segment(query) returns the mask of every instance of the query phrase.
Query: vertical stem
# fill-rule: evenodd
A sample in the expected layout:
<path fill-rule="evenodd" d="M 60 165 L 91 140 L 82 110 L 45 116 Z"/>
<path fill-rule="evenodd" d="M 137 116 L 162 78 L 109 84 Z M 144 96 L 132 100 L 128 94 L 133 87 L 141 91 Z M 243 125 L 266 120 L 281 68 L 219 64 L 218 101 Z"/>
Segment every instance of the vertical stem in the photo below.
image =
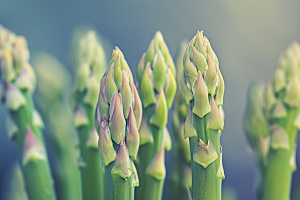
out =
<path fill-rule="evenodd" d="M 132 184 L 133 174 L 130 178 L 126 179 L 123 178 L 118 175 L 110 175 L 112 176 L 113 192 L 113 199 L 116 200 L 130 200 L 132 197 L 131 192 L 132 194 Z"/>
<path fill-rule="evenodd" d="M 80 141 L 80 148 L 81 156 L 83 159 L 84 165 L 81 169 L 82 188 L 82 192 L 83 200 L 105 200 L 105 194 L 104 175 L 102 163 L 100 153 L 99 155 L 98 149 L 91 148 L 86 146 L 86 142 L 88 138 L 90 132 L 94 126 L 94 113 L 93 109 L 89 106 L 85 104 L 85 108 L 89 119 L 89 124 L 85 126 L 79 127 L 78 132 L 79 137 Z"/>
<path fill-rule="evenodd" d="M 111 171 L 113 167 L 114 163 L 112 162 L 105 167 L 105 178 L 106 188 L 105 186 L 106 190 L 106 200 L 113 200 L 113 184 L 112 180 Z"/>
<path fill-rule="evenodd" d="M 208 118 L 208 114 L 202 118 L 198 117 L 197 115 L 193 114 L 193 118 L 194 126 L 197 132 L 198 137 L 194 137 L 190 138 L 190 142 L 192 166 L 192 188 L 193 186 L 192 192 L 194 200 L 221 200 L 221 191 L 222 179 L 217 177 L 217 172 L 219 167 L 220 161 L 220 148 L 216 148 L 220 146 L 220 136 L 218 130 L 210 130 L 206 129 L 207 120 Z M 201 138 L 206 145 L 209 139 L 212 142 L 216 149 L 219 158 L 205 168 L 199 164 L 193 161 L 193 151 L 198 141 L 198 138 Z M 193 102 L 192 105 L 193 107 Z"/>
<path fill-rule="evenodd" d="M 147 175 L 145 177 L 144 183 L 145 185 L 143 199 L 146 200 L 158 200 L 162 199 L 163 190 L 164 182 L 165 178 L 158 180 L 151 176 Z M 156 154 L 157 153 L 159 148 L 163 145 L 163 129 L 160 129 L 154 126 L 150 125 L 151 130 L 153 135 L 154 140 L 153 144 L 149 145 L 152 151 L 151 150 L 152 154 L 150 157 L 152 160 Z M 151 161 L 151 159 L 147 166 L 147 168 Z"/>
<path fill-rule="evenodd" d="M 152 148 L 152 144 L 148 143 L 145 144 L 139 147 L 139 154 L 138 152 L 139 157 L 139 161 L 136 165 L 137 170 L 138 172 L 140 185 L 135 190 L 136 199 L 143 199 L 144 197 L 144 191 L 146 191 L 146 176 L 145 171 L 147 167 L 150 163 L 151 162 Z"/>
<path fill-rule="evenodd" d="M 23 148 L 25 137 L 26 130 L 26 126 L 30 126 L 33 133 L 43 146 L 46 155 L 47 153 L 43 137 L 39 129 L 33 125 L 32 116 L 33 107 L 31 95 L 26 92 L 21 91 L 26 99 L 26 104 L 16 111 L 10 111 L 10 115 L 18 128 L 16 135 L 16 141 L 18 145 L 19 153 L 20 154 L 19 159 L 20 164 L 23 174 L 27 192 L 29 199 L 34 200 L 38 200 L 42 199 L 49 200 L 55 200 L 56 198 L 53 185 L 53 181 L 51 176 L 49 164 L 47 158 L 44 160 L 39 160 L 29 163 L 24 166 L 22 162 L 23 156 Z"/>
<path fill-rule="evenodd" d="M 284 129 L 288 136 L 289 140 L 289 150 L 279 149 L 275 150 L 271 148 L 268 157 L 268 164 L 266 168 L 266 173 L 264 179 L 263 196 L 263 200 L 289 200 L 291 195 L 291 187 L 292 177 L 293 171 L 289 163 L 291 157 L 295 147 L 296 143 L 298 130 L 293 124 L 294 121 L 298 114 L 299 114 L 300 108 L 294 109 L 291 108 L 287 117 L 274 122 L 274 124 L 278 124 Z"/>
<path fill-rule="evenodd" d="M 164 182 L 165 179 L 158 180 L 152 177 L 148 176 L 146 178 L 147 183 L 146 181 L 147 188 L 144 192 L 144 199 L 147 200 L 158 200 L 162 199 L 163 190 Z"/>
<path fill-rule="evenodd" d="M 136 189 L 137 191 L 137 199 L 150 200 L 158 200 L 162 198 L 164 182 L 165 179 L 159 180 L 157 180 L 150 176 L 145 174 L 145 172 L 150 163 L 158 151 L 159 149 L 163 144 L 163 135 L 164 137 L 163 129 L 161 129 L 157 127 L 150 124 L 149 122 L 154 106 L 148 106 L 145 110 L 145 116 L 147 119 L 148 126 L 149 126 L 153 136 L 153 143 L 148 143 L 144 145 L 141 146 L 139 150 L 139 156 L 140 162 L 137 166 L 138 172 L 139 170 L 140 186 Z"/>
<path fill-rule="evenodd" d="M 265 200 L 286 200 L 290 199 L 290 188 L 291 174 L 292 174 L 289 166 L 288 165 L 289 158 L 288 157 L 288 151 L 284 150 L 272 150 L 272 148 L 269 154 L 268 167 L 266 174 L 264 183 L 263 198 Z"/>

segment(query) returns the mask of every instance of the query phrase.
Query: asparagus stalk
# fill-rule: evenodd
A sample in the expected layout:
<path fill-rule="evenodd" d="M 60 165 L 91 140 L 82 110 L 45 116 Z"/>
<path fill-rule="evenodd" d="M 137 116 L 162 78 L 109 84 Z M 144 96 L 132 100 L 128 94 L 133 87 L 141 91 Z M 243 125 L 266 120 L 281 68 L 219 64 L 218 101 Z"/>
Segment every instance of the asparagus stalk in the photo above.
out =
<path fill-rule="evenodd" d="M 189 144 L 189 140 L 184 138 L 184 124 L 188 109 L 184 96 L 181 90 L 179 89 L 176 94 L 174 102 L 174 108 L 172 116 L 172 130 L 174 138 L 174 147 L 172 151 L 172 164 L 173 168 L 170 174 L 168 182 L 168 186 L 167 197 L 171 199 L 176 199 L 180 200 L 186 198 L 186 185 L 190 190 L 192 186 L 191 162 L 190 149 Z M 188 45 L 188 40 L 181 43 L 176 62 L 176 79 L 177 85 L 180 85 L 180 76 L 183 69 L 182 61 L 185 50 Z"/>
<path fill-rule="evenodd" d="M 99 83 L 104 72 L 106 63 L 103 49 L 97 39 L 95 32 L 91 31 L 86 34 L 85 36 L 80 39 L 77 51 L 75 63 L 77 67 L 77 75 L 75 83 L 75 87 L 73 95 L 74 123 L 78 133 L 80 154 L 79 163 L 81 170 L 81 178 L 82 196 L 83 200 L 100 200 L 105 199 L 104 173 L 101 158 L 98 151 L 98 136 L 94 124 L 94 113 L 96 108 L 98 95 L 100 88 Z"/>
<path fill-rule="evenodd" d="M 9 132 L 11 139 L 16 141 L 19 152 L 19 160 L 25 181 L 26 188 L 29 199 L 34 200 L 52 200 L 56 199 L 51 175 L 48 162 L 46 149 L 44 144 L 43 137 L 40 130 L 43 124 L 39 115 L 34 106 L 32 99 L 32 94 L 35 88 L 36 82 L 34 70 L 29 63 L 29 51 L 27 47 L 27 42 L 25 38 L 21 36 L 17 36 L 6 29 L 0 26 L 0 54 L 1 66 L 0 70 L 1 78 L 1 84 L 3 88 L 3 96 L 1 99 L 6 99 L 6 105 L 9 111 L 10 119 L 8 120 Z"/>
<path fill-rule="evenodd" d="M 194 38 L 190 42 L 185 52 L 183 60 L 183 69 L 180 82 L 181 86 L 186 102 L 189 106 L 188 112 L 184 126 L 184 138 L 189 137 L 191 157 L 192 175 L 192 196 L 194 200 L 201 200 L 206 199 L 213 200 L 217 200 L 221 199 L 221 195 L 222 181 L 225 177 L 222 162 L 222 150 L 220 144 L 220 137 L 224 124 L 224 115 L 222 111 L 224 88 L 224 81 L 219 68 L 218 60 L 207 38 L 203 36 L 203 32 L 198 32 Z"/>
<path fill-rule="evenodd" d="M 73 123 L 73 118 L 68 106 L 68 101 L 71 84 L 71 78 L 68 72 L 55 58 L 45 53 L 41 53 L 33 60 L 37 75 L 38 81 L 36 97 L 38 107 L 45 121 L 46 129 L 48 133 L 47 135 L 49 140 L 54 164 L 52 165 L 55 182 L 55 188 L 57 192 L 57 198 L 61 200 L 81 200 L 81 187 L 80 172 L 77 164 L 78 150 L 74 148 L 78 143 Z"/>
<path fill-rule="evenodd" d="M 265 83 L 258 82 L 256 83 L 252 83 L 249 88 L 248 93 L 248 98 L 247 107 L 244 119 L 244 125 L 247 138 L 252 148 L 257 155 L 258 164 L 261 177 L 261 182 L 257 190 L 257 200 L 262 198 L 263 187 L 264 183 L 263 184 L 265 173 L 266 175 L 267 158 L 269 150 L 270 140 L 270 131 L 268 122 L 264 114 L 263 109 L 263 95 L 265 87 Z"/>
<path fill-rule="evenodd" d="M 277 66 L 274 71 L 269 80 L 264 93 L 264 113 L 268 120 L 268 123 L 271 128 L 271 132 L 270 147 L 268 155 L 268 162 L 266 166 L 264 178 L 263 193 L 262 200 L 279 200 L 290 199 L 292 174 L 296 169 L 296 164 L 295 159 L 297 135 L 300 128 L 300 65 L 300 47 L 297 42 L 293 42 L 289 46 L 280 56 Z"/>
<path fill-rule="evenodd" d="M 105 166 L 105 175 L 107 200 L 133 200 L 135 187 L 139 186 L 139 179 L 134 164 L 132 160 L 136 159 L 139 148 L 139 144 L 140 140 L 138 131 L 141 123 L 142 113 L 142 105 L 133 80 L 132 74 L 123 54 L 117 46 L 113 52 L 113 54 L 107 71 L 101 80 L 98 104 L 95 115 L 96 121 L 96 125 L 99 135 L 99 151 Z"/>
<path fill-rule="evenodd" d="M 139 84 L 139 91 L 143 105 L 144 112 L 143 121 L 140 133 L 140 142 L 139 161 L 137 168 L 140 175 L 140 186 L 137 190 L 137 199 L 154 200 L 158 200 L 162 198 L 164 182 L 166 174 L 165 163 L 165 155 L 164 148 L 170 149 L 171 141 L 165 142 L 163 138 L 170 138 L 168 131 L 164 131 L 168 118 L 168 111 L 172 106 L 174 97 L 176 92 L 175 67 L 167 46 L 164 41 L 162 34 L 157 32 L 151 42 L 146 53 L 144 53 L 138 66 L 137 72 L 137 76 Z"/>

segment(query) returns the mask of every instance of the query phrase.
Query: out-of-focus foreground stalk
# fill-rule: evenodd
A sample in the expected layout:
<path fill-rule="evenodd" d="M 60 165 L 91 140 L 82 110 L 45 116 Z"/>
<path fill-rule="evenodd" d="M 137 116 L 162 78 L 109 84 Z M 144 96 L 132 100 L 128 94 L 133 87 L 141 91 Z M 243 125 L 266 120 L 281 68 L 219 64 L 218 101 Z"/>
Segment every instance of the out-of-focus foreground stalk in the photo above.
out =
<path fill-rule="evenodd" d="M 106 69 L 106 64 L 105 55 L 102 47 L 98 40 L 95 32 L 91 31 L 87 33 L 79 40 L 75 50 L 75 56 L 74 67 L 77 71 L 76 75 L 75 86 L 72 97 L 72 108 L 74 111 L 74 123 L 78 133 L 80 154 L 79 163 L 81 170 L 81 178 L 82 196 L 83 200 L 101 200 L 105 199 L 104 172 L 101 159 L 98 150 L 98 135 L 94 125 L 94 115 L 97 103 L 100 86 L 99 82 Z"/>
<path fill-rule="evenodd" d="M 7 123 L 8 125 L 9 135 L 11 139 L 16 141 L 19 152 L 19 160 L 25 182 L 26 189 L 29 199 L 34 200 L 54 200 L 56 199 L 46 150 L 40 129 L 44 126 L 40 116 L 36 110 L 32 98 L 32 93 L 34 92 L 36 84 L 36 79 L 34 71 L 32 67 L 29 63 L 29 51 L 27 47 L 27 42 L 25 38 L 21 36 L 17 36 L 8 30 L 0 26 L 0 90 L 1 99 L 4 100 L 9 111 L 10 116 Z"/>
<path fill-rule="evenodd" d="M 264 122 L 261 114 L 257 115 L 258 113 L 262 113 L 262 111 L 258 109 L 247 110 L 245 126 L 249 140 L 251 145 L 258 143 L 258 150 L 258 154 L 266 155 L 266 158 L 261 165 L 262 177 L 262 184 L 258 197 L 264 200 L 287 200 L 291 198 L 291 185 L 292 175 L 296 168 L 296 163 L 295 159 L 297 135 L 300 128 L 300 47 L 297 42 L 293 42 L 289 46 L 280 56 L 277 66 L 268 81 L 263 92 L 263 106 L 262 110 L 267 122 Z M 252 100 L 258 101 L 251 93 L 251 88 L 249 95 Z M 251 111 L 254 115 L 247 118 Z M 260 128 L 252 128 L 254 126 Z M 250 105 L 251 107 L 251 101 L 249 101 Z M 269 133 L 267 126 L 269 126 Z"/>
<path fill-rule="evenodd" d="M 225 179 L 222 161 L 222 149 L 220 145 L 220 137 L 224 124 L 224 114 L 222 109 L 224 90 L 224 81 L 219 68 L 219 63 L 217 58 L 211 47 L 210 43 L 206 37 L 204 37 L 202 32 L 198 32 L 194 38 L 190 42 L 185 52 L 183 60 L 183 69 L 180 82 L 181 86 L 186 102 L 189 106 L 187 115 L 184 126 L 184 137 L 189 139 L 191 156 L 192 176 L 192 198 L 195 200 L 201 200 L 205 199 L 214 200 L 221 200 L 222 179 Z"/>
<path fill-rule="evenodd" d="M 118 47 L 115 47 L 108 69 L 101 80 L 98 104 L 95 115 L 96 121 L 96 125 L 99 135 L 99 149 L 105 169 L 105 175 L 107 200 L 134 200 L 135 187 L 139 186 L 139 178 L 134 164 L 132 160 L 136 160 L 138 152 L 140 140 L 138 131 L 141 123 L 142 115 L 142 105 L 136 88 L 133 82 L 132 74 L 123 54 Z"/>
<path fill-rule="evenodd" d="M 186 185 L 191 190 L 192 186 L 192 182 L 191 161 L 190 153 L 189 140 L 184 138 L 184 123 L 187 115 L 188 107 L 185 100 L 182 90 L 179 88 L 176 93 L 174 104 L 174 110 L 172 116 L 172 131 L 174 139 L 173 148 L 171 152 L 172 158 L 172 165 L 173 167 L 168 180 L 168 184 L 167 197 L 170 199 L 179 200 L 186 199 Z M 180 76 L 182 72 L 183 68 L 183 62 L 182 62 L 185 50 L 188 45 L 188 40 L 181 43 L 177 57 L 176 64 L 176 79 L 177 85 L 180 85 Z"/>
<path fill-rule="evenodd" d="M 176 82 L 175 77 L 176 73 L 174 63 L 167 46 L 164 41 L 162 34 L 157 32 L 151 42 L 146 53 L 143 54 L 137 69 L 138 87 L 142 102 L 144 113 L 140 133 L 140 149 L 137 167 L 140 177 L 140 187 L 137 188 L 137 199 L 152 200 L 160 200 L 162 197 L 164 182 L 166 174 L 165 161 L 165 154 L 164 150 L 170 150 L 172 145 L 169 133 L 166 127 L 168 119 L 168 111 L 172 106 L 176 91 Z"/>
<path fill-rule="evenodd" d="M 55 180 L 55 187 L 58 200 L 81 200 L 81 184 L 79 167 L 77 163 L 78 153 L 79 155 L 78 148 L 75 149 L 78 143 L 73 122 L 73 117 L 69 109 L 68 103 L 69 99 L 69 94 L 71 87 L 71 77 L 65 67 L 60 64 L 58 60 L 46 53 L 40 53 L 34 57 L 33 61 L 37 75 L 38 82 L 36 95 L 35 95 L 38 108 L 44 120 L 47 133 L 48 142 L 50 145 L 50 154 L 53 158 L 53 176 Z"/>

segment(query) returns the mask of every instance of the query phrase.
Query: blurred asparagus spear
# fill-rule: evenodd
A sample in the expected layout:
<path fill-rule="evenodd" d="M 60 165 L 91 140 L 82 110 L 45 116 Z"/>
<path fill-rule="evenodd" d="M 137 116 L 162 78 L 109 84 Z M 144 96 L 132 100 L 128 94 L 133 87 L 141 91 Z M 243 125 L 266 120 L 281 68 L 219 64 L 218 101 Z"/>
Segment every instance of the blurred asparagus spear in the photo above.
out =
<path fill-rule="evenodd" d="M 141 123 L 142 113 L 142 107 L 140 99 L 133 81 L 132 74 L 123 54 L 117 46 L 113 52 L 112 58 L 107 71 L 101 80 L 99 97 L 98 102 L 98 108 L 95 115 L 98 128 L 97 128 L 99 135 L 99 149 L 105 168 L 105 173 L 107 200 L 133 200 L 135 187 L 139 185 L 138 175 L 133 162 L 131 161 L 136 159 L 139 148 L 139 144 L 140 140 L 138 131 Z"/>
<path fill-rule="evenodd" d="M 45 53 L 40 53 L 34 57 L 33 61 L 37 75 L 38 83 L 37 88 L 36 99 L 37 105 L 45 121 L 46 129 L 48 133 L 47 135 L 50 143 L 50 147 L 53 159 L 53 171 L 55 182 L 55 187 L 57 194 L 57 198 L 61 200 L 81 200 L 81 184 L 79 168 L 77 164 L 77 160 L 79 152 L 75 147 L 78 143 L 73 122 L 73 118 L 68 105 L 69 92 L 71 88 L 71 77 L 65 67 L 61 65 L 59 61 L 50 55 Z"/>
<path fill-rule="evenodd" d="M 292 175 L 296 168 L 296 162 L 295 160 L 297 135 L 300 128 L 300 47 L 297 42 L 293 42 L 288 47 L 280 56 L 277 66 L 268 81 L 263 91 L 263 85 L 258 83 L 250 87 L 248 97 L 248 105 L 245 117 L 245 128 L 249 142 L 257 153 L 259 158 L 262 178 L 261 185 L 258 192 L 258 198 L 264 200 L 291 199 L 291 187 Z M 261 102 L 262 95 L 262 104 Z"/>
<path fill-rule="evenodd" d="M 224 88 L 224 81 L 219 68 L 218 60 L 211 47 L 210 43 L 206 37 L 204 37 L 202 32 L 198 32 L 194 38 L 190 42 L 185 52 L 183 60 L 183 69 L 180 82 L 183 93 L 187 104 L 189 104 L 189 108 L 184 127 L 184 138 L 189 137 L 191 157 L 192 173 L 192 196 L 194 200 L 200 200 L 204 199 L 215 200 L 221 200 L 221 195 L 222 181 L 225 177 L 222 162 L 222 150 L 220 144 L 220 137 L 224 124 L 224 115 L 222 111 Z"/>
<path fill-rule="evenodd" d="M 264 178 L 263 199 L 265 200 L 290 199 L 291 183 L 293 173 L 296 169 L 296 163 L 295 159 L 296 153 L 296 145 L 298 132 L 300 128 L 300 47 L 297 42 L 293 42 L 288 47 L 281 55 L 279 59 L 278 64 L 269 80 L 264 93 L 264 112 L 267 117 L 271 131 L 270 148 L 268 156 L 268 162 L 266 168 L 266 173 Z"/>
<path fill-rule="evenodd" d="M 27 47 L 27 42 L 25 38 L 21 36 L 17 36 L 8 30 L 0 26 L 0 71 L 1 79 L 0 79 L 3 95 L 1 99 L 5 100 L 10 116 L 8 120 L 8 128 L 11 139 L 16 141 L 19 152 L 19 160 L 25 181 L 26 189 L 29 199 L 34 200 L 52 200 L 56 199 L 45 146 L 44 143 L 43 137 L 40 130 L 43 126 L 43 123 L 38 113 L 35 109 L 32 99 L 32 94 L 35 89 L 36 83 L 35 73 L 29 62 L 29 51 Z"/>
<path fill-rule="evenodd" d="M 246 135 L 251 146 L 257 155 L 259 167 L 260 174 L 262 178 L 261 177 L 261 182 L 257 190 L 257 198 L 260 199 L 262 198 L 264 175 L 265 177 L 267 162 L 267 158 L 269 150 L 270 140 L 270 131 L 268 121 L 264 115 L 263 108 L 263 96 L 265 88 L 265 84 L 260 82 L 252 83 L 249 88 L 248 92 L 247 103 L 247 107 L 244 119 L 244 124 Z"/>
<path fill-rule="evenodd" d="M 168 183 L 167 198 L 177 200 L 175 199 L 181 200 L 186 198 L 186 187 L 187 185 L 191 190 L 192 186 L 191 162 L 189 142 L 188 139 L 184 139 L 184 125 L 185 119 L 187 115 L 188 107 L 181 89 L 178 89 L 175 97 L 174 104 L 174 108 L 172 116 L 172 130 L 174 138 L 174 143 L 172 152 L 172 164 L 173 168 L 171 172 L 169 178 Z M 188 45 L 188 41 L 183 41 L 180 46 L 176 62 L 176 79 L 177 85 L 180 85 L 180 76 L 183 69 L 183 65 L 182 62 L 185 50 Z"/>
<path fill-rule="evenodd" d="M 160 200 L 162 197 L 165 175 L 166 177 L 165 160 L 165 154 L 164 149 L 171 150 L 171 140 L 169 134 L 166 128 L 168 117 L 168 111 L 172 106 L 174 97 L 176 92 L 175 67 L 167 46 L 164 41 L 162 34 L 158 31 L 150 43 L 147 52 L 143 54 L 143 55 L 137 69 L 137 76 L 139 84 L 139 91 L 143 106 L 144 113 L 142 125 L 140 133 L 140 142 L 139 161 L 137 167 L 140 177 L 140 186 L 137 190 L 137 199 L 152 200 Z"/>
<path fill-rule="evenodd" d="M 99 83 L 103 74 L 105 71 L 106 63 L 104 51 L 94 31 L 90 31 L 83 36 L 78 42 L 78 43 L 75 55 L 76 75 L 75 86 L 72 97 L 72 107 L 74 111 L 74 123 L 78 133 L 79 140 L 80 156 L 79 163 L 81 167 L 81 178 L 82 194 L 83 200 L 101 200 L 105 198 L 104 173 L 101 158 L 98 151 L 98 135 L 94 125 L 94 115 L 97 103 L 100 87 Z"/>
<path fill-rule="evenodd" d="M 290 199 L 291 183 L 293 173 L 296 169 L 296 163 L 295 159 L 297 135 L 300 128 L 300 47 L 297 42 L 293 42 L 289 46 L 282 54 L 279 59 L 278 64 L 269 80 L 264 94 L 265 116 L 267 116 L 271 130 L 270 148 L 268 156 L 268 162 L 266 167 L 266 171 L 264 179 L 263 198 L 265 200 Z"/>

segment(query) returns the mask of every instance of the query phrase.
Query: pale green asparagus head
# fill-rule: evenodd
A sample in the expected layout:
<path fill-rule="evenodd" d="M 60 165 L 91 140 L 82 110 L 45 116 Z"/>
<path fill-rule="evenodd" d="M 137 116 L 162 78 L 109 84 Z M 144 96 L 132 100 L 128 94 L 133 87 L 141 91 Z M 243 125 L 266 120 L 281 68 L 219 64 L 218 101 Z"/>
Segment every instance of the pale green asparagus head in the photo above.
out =
<path fill-rule="evenodd" d="M 265 113 L 268 119 L 271 120 L 281 119 L 287 116 L 290 109 L 298 108 L 300 105 L 300 45 L 296 42 L 292 42 L 287 48 L 281 55 L 278 61 L 277 67 L 276 67 L 267 84 L 264 94 L 264 103 Z M 300 128 L 300 125 L 296 120 L 294 125 Z"/>
<path fill-rule="evenodd" d="M 78 48 L 76 52 L 76 58 L 75 64 L 77 68 L 76 79 L 75 84 L 74 99 L 76 103 L 81 101 L 87 104 L 90 104 L 93 108 L 97 105 L 98 95 L 100 87 L 99 83 L 106 69 L 106 60 L 103 48 L 98 40 L 96 33 L 94 31 L 90 31 L 80 39 L 79 42 Z"/>
<path fill-rule="evenodd" d="M 113 173 L 118 173 L 121 177 L 126 178 L 131 175 L 134 167 L 132 162 L 130 162 L 130 158 L 134 160 L 136 159 L 139 147 L 139 142 L 140 140 L 138 131 L 141 123 L 142 115 L 142 105 L 138 93 L 134 84 L 132 74 L 123 54 L 117 46 L 114 50 L 108 69 L 101 80 L 99 97 L 97 110 L 96 111 L 96 121 L 100 124 L 99 139 L 99 149 L 103 162 L 105 166 L 114 161 Z M 113 148 L 118 144 L 118 149 Z"/>
<path fill-rule="evenodd" d="M 180 81 L 182 90 L 187 104 L 193 103 L 193 107 L 192 112 L 201 118 L 210 113 L 210 120 L 208 121 L 207 128 L 210 129 L 214 129 L 223 130 L 224 123 L 223 118 L 222 110 L 224 91 L 225 87 L 223 78 L 219 68 L 219 63 L 216 55 L 213 51 L 211 46 L 207 38 L 204 36 L 202 31 L 197 33 L 195 37 L 191 40 L 185 52 L 183 60 L 183 69 Z"/>
<path fill-rule="evenodd" d="M 162 34 L 158 31 L 150 43 L 147 52 L 143 54 L 137 69 L 137 76 L 139 84 L 139 91 L 144 108 L 155 105 L 153 115 L 151 116 L 150 123 L 160 128 L 162 128 L 167 125 L 168 111 L 172 106 L 176 91 L 176 82 L 175 77 L 176 73 L 174 63 L 167 46 L 163 38 Z"/>
<path fill-rule="evenodd" d="M 260 159 L 265 160 L 269 150 L 269 146 L 270 138 L 269 133 L 270 131 L 268 122 L 264 114 L 263 105 L 263 95 L 265 87 L 265 83 L 258 82 L 250 85 L 248 92 L 247 105 L 246 112 L 244 118 L 244 126 L 248 140 L 251 146 L 259 155 Z"/>
<path fill-rule="evenodd" d="M 72 80 L 70 74 L 62 64 L 54 57 L 49 54 L 45 53 L 40 53 L 35 56 L 33 56 L 33 60 L 34 66 L 37 76 L 38 81 L 37 90 L 37 95 L 36 95 L 39 106 L 45 111 L 49 108 L 49 103 L 53 104 L 60 103 L 64 100 L 69 97 L 68 91 L 70 90 Z"/>
<path fill-rule="evenodd" d="M 9 110 L 16 111 L 21 107 L 28 103 L 26 97 L 25 99 L 24 93 L 32 94 L 36 86 L 36 79 L 34 71 L 32 67 L 29 63 L 29 51 L 27 47 L 27 43 L 26 39 L 22 36 L 17 36 L 13 33 L 6 29 L 0 25 L 0 100 L 5 100 L 7 106 Z M 7 118 L 7 124 L 8 134 L 11 140 L 15 140 L 17 136 L 18 129 L 13 119 Z M 38 112 L 34 110 L 32 113 L 33 125 L 34 125 L 40 128 L 43 126 L 43 123 L 40 116 Z"/>
<path fill-rule="evenodd" d="M 7 104 L 10 110 L 15 110 L 25 103 L 25 99 L 21 93 L 21 90 L 31 93 L 34 91 L 36 84 L 36 79 L 35 74 L 32 67 L 29 63 L 29 52 L 26 39 L 22 36 L 17 36 L 13 33 L 6 29 L 0 25 L 0 89 L 0 93 L 1 99 L 6 99 Z"/>
<path fill-rule="evenodd" d="M 296 141 L 295 137 L 290 135 L 289 130 L 286 130 L 282 125 L 282 123 L 292 123 L 289 128 L 292 129 L 300 129 L 300 116 L 299 112 L 300 108 L 300 47 L 298 42 L 292 42 L 282 54 L 279 59 L 276 67 L 268 82 L 264 92 L 264 113 L 268 121 L 271 128 L 270 148 L 274 150 L 279 149 L 292 150 L 293 153 L 290 159 L 290 165 L 293 170 L 296 170 L 295 153 L 295 145 Z"/>

